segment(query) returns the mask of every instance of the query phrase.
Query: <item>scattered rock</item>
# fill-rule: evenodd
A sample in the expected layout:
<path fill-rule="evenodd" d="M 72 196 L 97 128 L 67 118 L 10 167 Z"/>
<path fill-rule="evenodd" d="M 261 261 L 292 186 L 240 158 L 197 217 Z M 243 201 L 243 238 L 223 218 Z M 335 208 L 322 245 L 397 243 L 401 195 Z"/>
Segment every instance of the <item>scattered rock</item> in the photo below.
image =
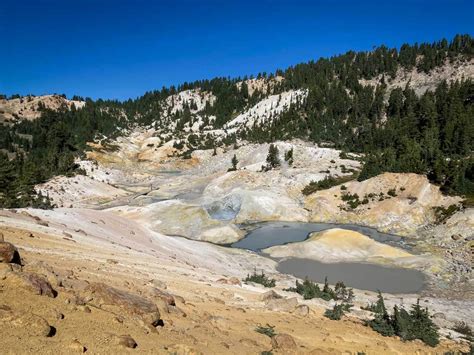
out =
<path fill-rule="evenodd" d="M 4 322 L 10 326 L 15 327 L 21 328 L 27 330 L 29 336 L 47 337 L 54 335 L 53 329 L 45 319 L 37 315 L 30 313 L 15 313 L 8 307 L 0 307 L 0 323 Z"/>
<path fill-rule="evenodd" d="M 219 279 L 215 282 L 222 284 L 237 285 L 241 286 L 241 281 L 236 277 L 232 277 L 228 279 L 224 278 Z"/>
<path fill-rule="evenodd" d="M 289 312 L 293 311 L 298 304 L 297 297 L 291 298 L 271 299 L 266 302 L 266 308 L 273 311 L 285 312 Z"/>
<path fill-rule="evenodd" d="M 0 262 L 7 263 L 13 263 L 20 264 L 21 262 L 19 254 L 16 248 L 10 243 L 2 241 L 0 241 Z"/>
<path fill-rule="evenodd" d="M 152 296 L 158 298 L 162 300 L 168 305 L 174 306 L 176 305 L 175 301 L 174 296 L 167 292 L 153 287 L 150 291 Z"/>
<path fill-rule="evenodd" d="M 462 237 L 463 236 L 459 234 L 455 234 L 451 236 L 451 239 L 455 241 L 460 240 Z"/>
<path fill-rule="evenodd" d="M 446 320 L 446 315 L 443 313 L 440 312 L 433 314 L 433 318 Z"/>
<path fill-rule="evenodd" d="M 310 308 L 306 305 L 299 305 L 294 309 L 293 313 L 300 316 L 307 316 L 309 313 Z"/>
<path fill-rule="evenodd" d="M 11 266 L 11 264 L 1 263 L 0 264 L 0 280 L 1 280 L 5 279 L 8 275 L 9 273 L 13 272 L 13 270 Z"/>
<path fill-rule="evenodd" d="M 157 326 L 160 321 L 160 313 L 156 305 L 148 299 L 107 285 L 103 283 L 92 283 L 87 286 L 83 293 L 83 296 L 87 303 L 107 311 L 108 310 L 117 313 L 121 311 L 125 312 L 133 317 L 136 317 L 147 325 Z"/>
<path fill-rule="evenodd" d="M 10 285 L 14 287 L 20 287 L 25 289 L 37 295 L 41 295 L 51 297 L 53 298 L 56 297 L 57 293 L 52 287 L 51 285 L 45 278 L 34 273 L 23 272 L 21 273 L 16 272 L 8 275 L 7 280 Z"/>
<path fill-rule="evenodd" d="M 274 290 L 270 290 L 270 291 L 264 293 L 259 296 L 261 297 L 259 297 L 261 301 L 268 301 L 272 299 L 281 299 L 282 297 L 281 295 L 277 294 Z"/>
<path fill-rule="evenodd" d="M 91 313 L 91 309 L 86 305 L 80 305 L 76 307 L 78 308 L 77 309 L 85 313 Z"/>
<path fill-rule="evenodd" d="M 184 344 L 175 344 L 165 348 L 168 352 L 169 354 L 178 355 L 200 355 L 203 354 L 199 351 L 191 347 Z"/>
<path fill-rule="evenodd" d="M 153 286 L 163 290 L 167 289 L 167 286 L 165 282 L 155 279 L 149 281 L 149 284 L 153 285 Z"/>
<path fill-rule="evenodd" d="M 50 265 L 45 262 L 41 261 L 34 261 L 28 264 L 22 269 L 25 271 L 31 272 L 46 278 L 50 284 L 57 287 L 62 286 L 62 284 L 58 274 Z"/>
<path fill-rule="evenodd" d="M 234 293 L 226 290 L 225 290 L 221 292 L 221 295 L 227 298 L 232 298 L 234 297 Z"/>
<path fill-rule="evenodd" d="M 68 349 L 72 352 L 80 353 L 84 353 L 86 350 L 86 348 L 76 339 L 75 339 L 71 341 L 72 342 L 68 345 Z"/>
<path fill-rule="evenodd" d="M 278 334 L 271 339 L 272 347 L 275 349 L 284 350 L 288 351 L 289 350 L 295 350 L 297 346 L 295 341 L 293 337 L 289 334 L 281 333 L 282 334 Z"/>
<path fill-rule="evenodd" d="M 114 342 L 118 345 L 128 348 L 132 348 L 133 349 L 137 347 L 138 345 L 134 339 L 129 335 L 122 335 L 120 336 L 114 336 Z"/>
<path fill-rule="evenodd" d="M 260 345 L 255 340 L 247 338 L 242 338 L 244 339 L 240 339 L 239 342 L 240 343 L 245 346 L 252 347 L 257 347 Z"/>

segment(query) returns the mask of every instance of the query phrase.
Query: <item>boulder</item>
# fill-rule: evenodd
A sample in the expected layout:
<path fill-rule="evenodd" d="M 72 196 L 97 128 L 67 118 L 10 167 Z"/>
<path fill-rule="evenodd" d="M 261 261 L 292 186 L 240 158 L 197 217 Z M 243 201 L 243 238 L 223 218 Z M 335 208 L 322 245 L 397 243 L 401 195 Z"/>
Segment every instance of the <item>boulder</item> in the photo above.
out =
<path fill-rule="evenodd" d="M 51 336 L 54 334 L 53 330 L 45 319 L 37 315 L 30 313 L 16 313 L 11 310 L 8 306 L 2 306 L 0 309 L 0 324 L 4 323 L 10 327 L 19 328 L 25 329 L 29 336 L 42 337 L 46 337 Z"/>
<path fill-rule="evenodd" d="M 129 335 L 122 335 L 120 336 L 114 336 L 114 342 L 118 345 L 127 348 L 131 348 L 133 349 L 137 347 L 138 345 L 134 339 Z"/>
<path fill-rule="evenodd" d="M 293 313 L 297 315 L 305 317 L 306 316 L 309 314 L 309 310 L 310 310 L 308 306 L 306 305 L 299 305 L 294 309 Z"/>
<path fill-rule="evenodd" d="M 277 294 L 274 290 L 270 290 L 270 291 L 264 293 L 260 295 L 259 299 L 262 301 L 268 301 L 272 299 L 281 299 L 282 297 L 281 295 Z"/>
<path fill-rule="evenodd" d="M 23 270 L 25 271 L 34 273 L 43 277 L 47 279 L 50 284 L 56 287 L 62 286 L 62 278 L 50 265 L 43 261 L 34 261 L 24 266 Z"/>
<path fill-rule="evenodd" d="M 22 272 L 16 272 L 8 274 L 7 279 L 8 283 L 10 286 L 22 288 L 31 292 L 37 295 L 41 295 L 51 297 L 53 298 L 56 297 L 57 293 L 52 287 L 50 283 L 43 277 L 39 275 L 34 273 Z"/>
<path fill-rule="evenodd" d="M 199 355 L 203 354 L 203 353 L 187 345 L 183 344 L 174 344 L 165 348 L 168 352 L 169 354 L 178 355 Z"/>
<path fill-rule="evenodd" d="M 103 283 L 92 283 L 87 286 L 83 292 L 83 297 L 86 301 L 89 304 L 107 311 L 112 311 L 116 313 L 124 312 L 129 315 L 143 322 L 147 325 L 157 326 L 160 322 L 160 313 L 156 305 L 148 299 L 107 285 Z"/>
<path fill-rule="evenodd" d="M 20 264 L 21 262 L 19 254 L 16 248 L 10 243 L 2 241 L 0 241 L 0 262 L 7 263 L 13 263 Z"/>
<path fill-rule="evenodd" d="M 0 280 L 2 280 L 6 278 L 13 270 L 11 266 L 11 264 L 1 263 L 0 264 Z"/>
<path fill-rule="evenodd" d="M 282 333 L 274 336 L 271 340 L 272 345 L 273 349 L 275 349 L 287 351 L 296 350 L 297 346 L 295 341 L 293 337 L 288 334 Z"/>
<path fill-rule="evenodd" d="M 283 312 L 292 312 L 298 304 L 297 297 L 292 297 L 294 298 L 289 298 L 271 299 L 266 302 L 266 308 L 269 310 Z"/>
<path fill-rule="evenodd" d="M 70 352 L 77 353 L 83 353 L 87 350 L 86 349 L 77 339 L 75 339 L 71 341 L 72 342 L 68 345 L 68 349 Z"/>
<path fill-rule="evenodd" d="M 222 278 L 217 280 L 216 282 L 222 284 L 237 285 L 241 286 L 241 281 L 236 277 L 232 277 L 227 279 L 226 278 Z"/>
<path fill-rule="evenodd" d="M 152 287 L 154 288 L 150 288 L 150 294 L 155 298 L 157 298 L 165 302 L 167 305 L 174 306 L 176 305 L 175 300 L 173 295 L 165 291 Z"/>

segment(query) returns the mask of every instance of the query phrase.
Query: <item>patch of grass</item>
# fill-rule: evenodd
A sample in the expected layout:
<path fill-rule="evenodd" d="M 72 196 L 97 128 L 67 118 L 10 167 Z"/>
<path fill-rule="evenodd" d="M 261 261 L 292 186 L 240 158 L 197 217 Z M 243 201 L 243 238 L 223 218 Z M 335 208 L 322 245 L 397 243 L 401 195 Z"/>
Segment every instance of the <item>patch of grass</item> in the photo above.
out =
<path fill-rule="evenodd" d="M 247 275 L 247 277 L 242 281 L 247 282 L 252 282 L 260 284 L 264 286 L 264 287 L 271 288 L 276 286 L 276 281 L 275 279 L 271 279 L 265 275 L 266 274 L 262 271 L 259 275 L 255 270 L 252 275 Z"/>

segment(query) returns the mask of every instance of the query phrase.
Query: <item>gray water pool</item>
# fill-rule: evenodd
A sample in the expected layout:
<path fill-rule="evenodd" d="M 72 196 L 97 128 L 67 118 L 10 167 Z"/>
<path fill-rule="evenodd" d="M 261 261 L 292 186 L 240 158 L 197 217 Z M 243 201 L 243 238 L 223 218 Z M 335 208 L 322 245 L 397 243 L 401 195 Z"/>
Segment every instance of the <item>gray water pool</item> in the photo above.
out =
<path fill-rule="evenodd" d="M 425 277 L 423 273 L 417 270 L 386 267 L 372 264 L 352 263 L 339 263 L 327 264 L 309 259 L 290 258 L 280 261 L 276 269 L 283 273 L 290 274 L 303 279 L 307 277 L 314 282 L 323 283 L 326 276 L 331 284 L 333 284 L 338 281 L 343 281 L 345 285 L 359 289 L 385 292 L 394 294 L 401 293 L 416 293 L 422 290 L 425 282 Z"/>
<path fill-rule="evenodd" d="M 356 263 L 335 263 L 325 264 L 312 259 L 289 258 L 280 260 L 276 259 L 278 263 L 277 270 L 303 279 L 307 277 L 311 280 L 319 283 L 324 282 L 325 277 L 328 277 L 330 283 L 334 284 L 338 281 L 343 281 L 347 286 L 365 290 L 393 293 L 416 293 L 423 289 L 425 282 L 425 277 L 422 272 L 410 269 L 387 267 L 374 264 Z M 282 245 L 306 240 L 310 233 L 335 228 L 340 228 L 360 232 L 379 242 L 403 248 L 409 248 L 399 236 L 379 232 L 372 228 L 349 224 L 309 223 L 299 222 L 266 222 L 252 225 L 240 226 L 248 231 L 246 237 L 230 246 L 232 247 L 251 250 L 260 253 L 262 249 L 277 245 Z"/>
<path fill-rule="evenodd" d="M 268 247 L 290 243 L 303 241 L 307 239 L 310 233 L 322 231 L 334 228 L 340 228 L 359 232 L 377 241 L 401 247 L 407 247 L 400 236 L 393 235 L 379 232 L 375 229 L 351 224 L 310 223 L 300 222 L 265 222 L 244 226 L 240 226 L 249 231 L 245 238 L 231 245 L 231 247 L 251 250 L 257 252 Z"/>

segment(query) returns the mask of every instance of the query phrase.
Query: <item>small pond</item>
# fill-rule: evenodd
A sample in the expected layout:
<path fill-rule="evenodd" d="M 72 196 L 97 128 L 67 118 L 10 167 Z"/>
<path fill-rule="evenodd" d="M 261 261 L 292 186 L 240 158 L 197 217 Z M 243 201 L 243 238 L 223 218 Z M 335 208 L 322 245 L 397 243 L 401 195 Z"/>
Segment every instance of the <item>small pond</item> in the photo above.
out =
<path fill-rule="evenodd" d="M 417 270 L 387 267 L 373 264 L 357 263 L 337 263 L 325 264 L 312 259 L 289 258 L 280 260 L 277 268 L 280 272 L 290 274 L 300 278 L 307 277 L 316 282 L 323 283 L 326 276 L 333 285 L 338 281 L 343 281 L 347 286 L 359 289 L 392 293 L 415 293 L 424 289 L 425 277 L 423 273 Z M 394 246 L 408 249 L 402 238 L 398 236 L 379 232 L 372 228 L 348 224 L 310 223 L 298 222 L 267 222 L 251 225 L 240 226 L 249 231 L 245 238 L 231 245 L 231 247 L 251 250 L 260 253 L 262 249 L 277 245 L 282 245 L 290 243 L 304 241 L 312 233 L 334 228 L 340 228 L 355 231 L 364 234 L 377 241 Z"/>
<path fill-rule="evenodd" d="M 371 264 L 353 263 L 337 263 L 327 264 L 309 259 L 290 258 L 280 261 L 276 269 L 283 273 L 290 274 L 303 279 L 307 277 L 314 282 L 323 283 L 326 276 L 331 284 L 333 284 L 338 281 L 343 281 L 345 285 L 359 289 L 365 290 L 386 292 L 394 294 L 401 293 L 416 293 L 423 289 L 425 278 L 422 272 L 411 269 L 394 268 Z"/>
<path fill-rule="evenodd" d="M 249 230 L 245 238 L 231 245 L 232 247 L 257 251 L 276 245 L 281 245 L 294 242 L 298 242 L 306 240 L 310 233 L 322 231 L 334 228 L 340 228 L 355 231 L 364 234 L 377 241 L 400 247 L 407 247 L 404 243 L 402 238 L 398 236 L 379 232 L 375 229 L 351 224 L 310 223 L 301 222 L 266 222 L 249 225 L 243 225 L 242 228 Z"/>

